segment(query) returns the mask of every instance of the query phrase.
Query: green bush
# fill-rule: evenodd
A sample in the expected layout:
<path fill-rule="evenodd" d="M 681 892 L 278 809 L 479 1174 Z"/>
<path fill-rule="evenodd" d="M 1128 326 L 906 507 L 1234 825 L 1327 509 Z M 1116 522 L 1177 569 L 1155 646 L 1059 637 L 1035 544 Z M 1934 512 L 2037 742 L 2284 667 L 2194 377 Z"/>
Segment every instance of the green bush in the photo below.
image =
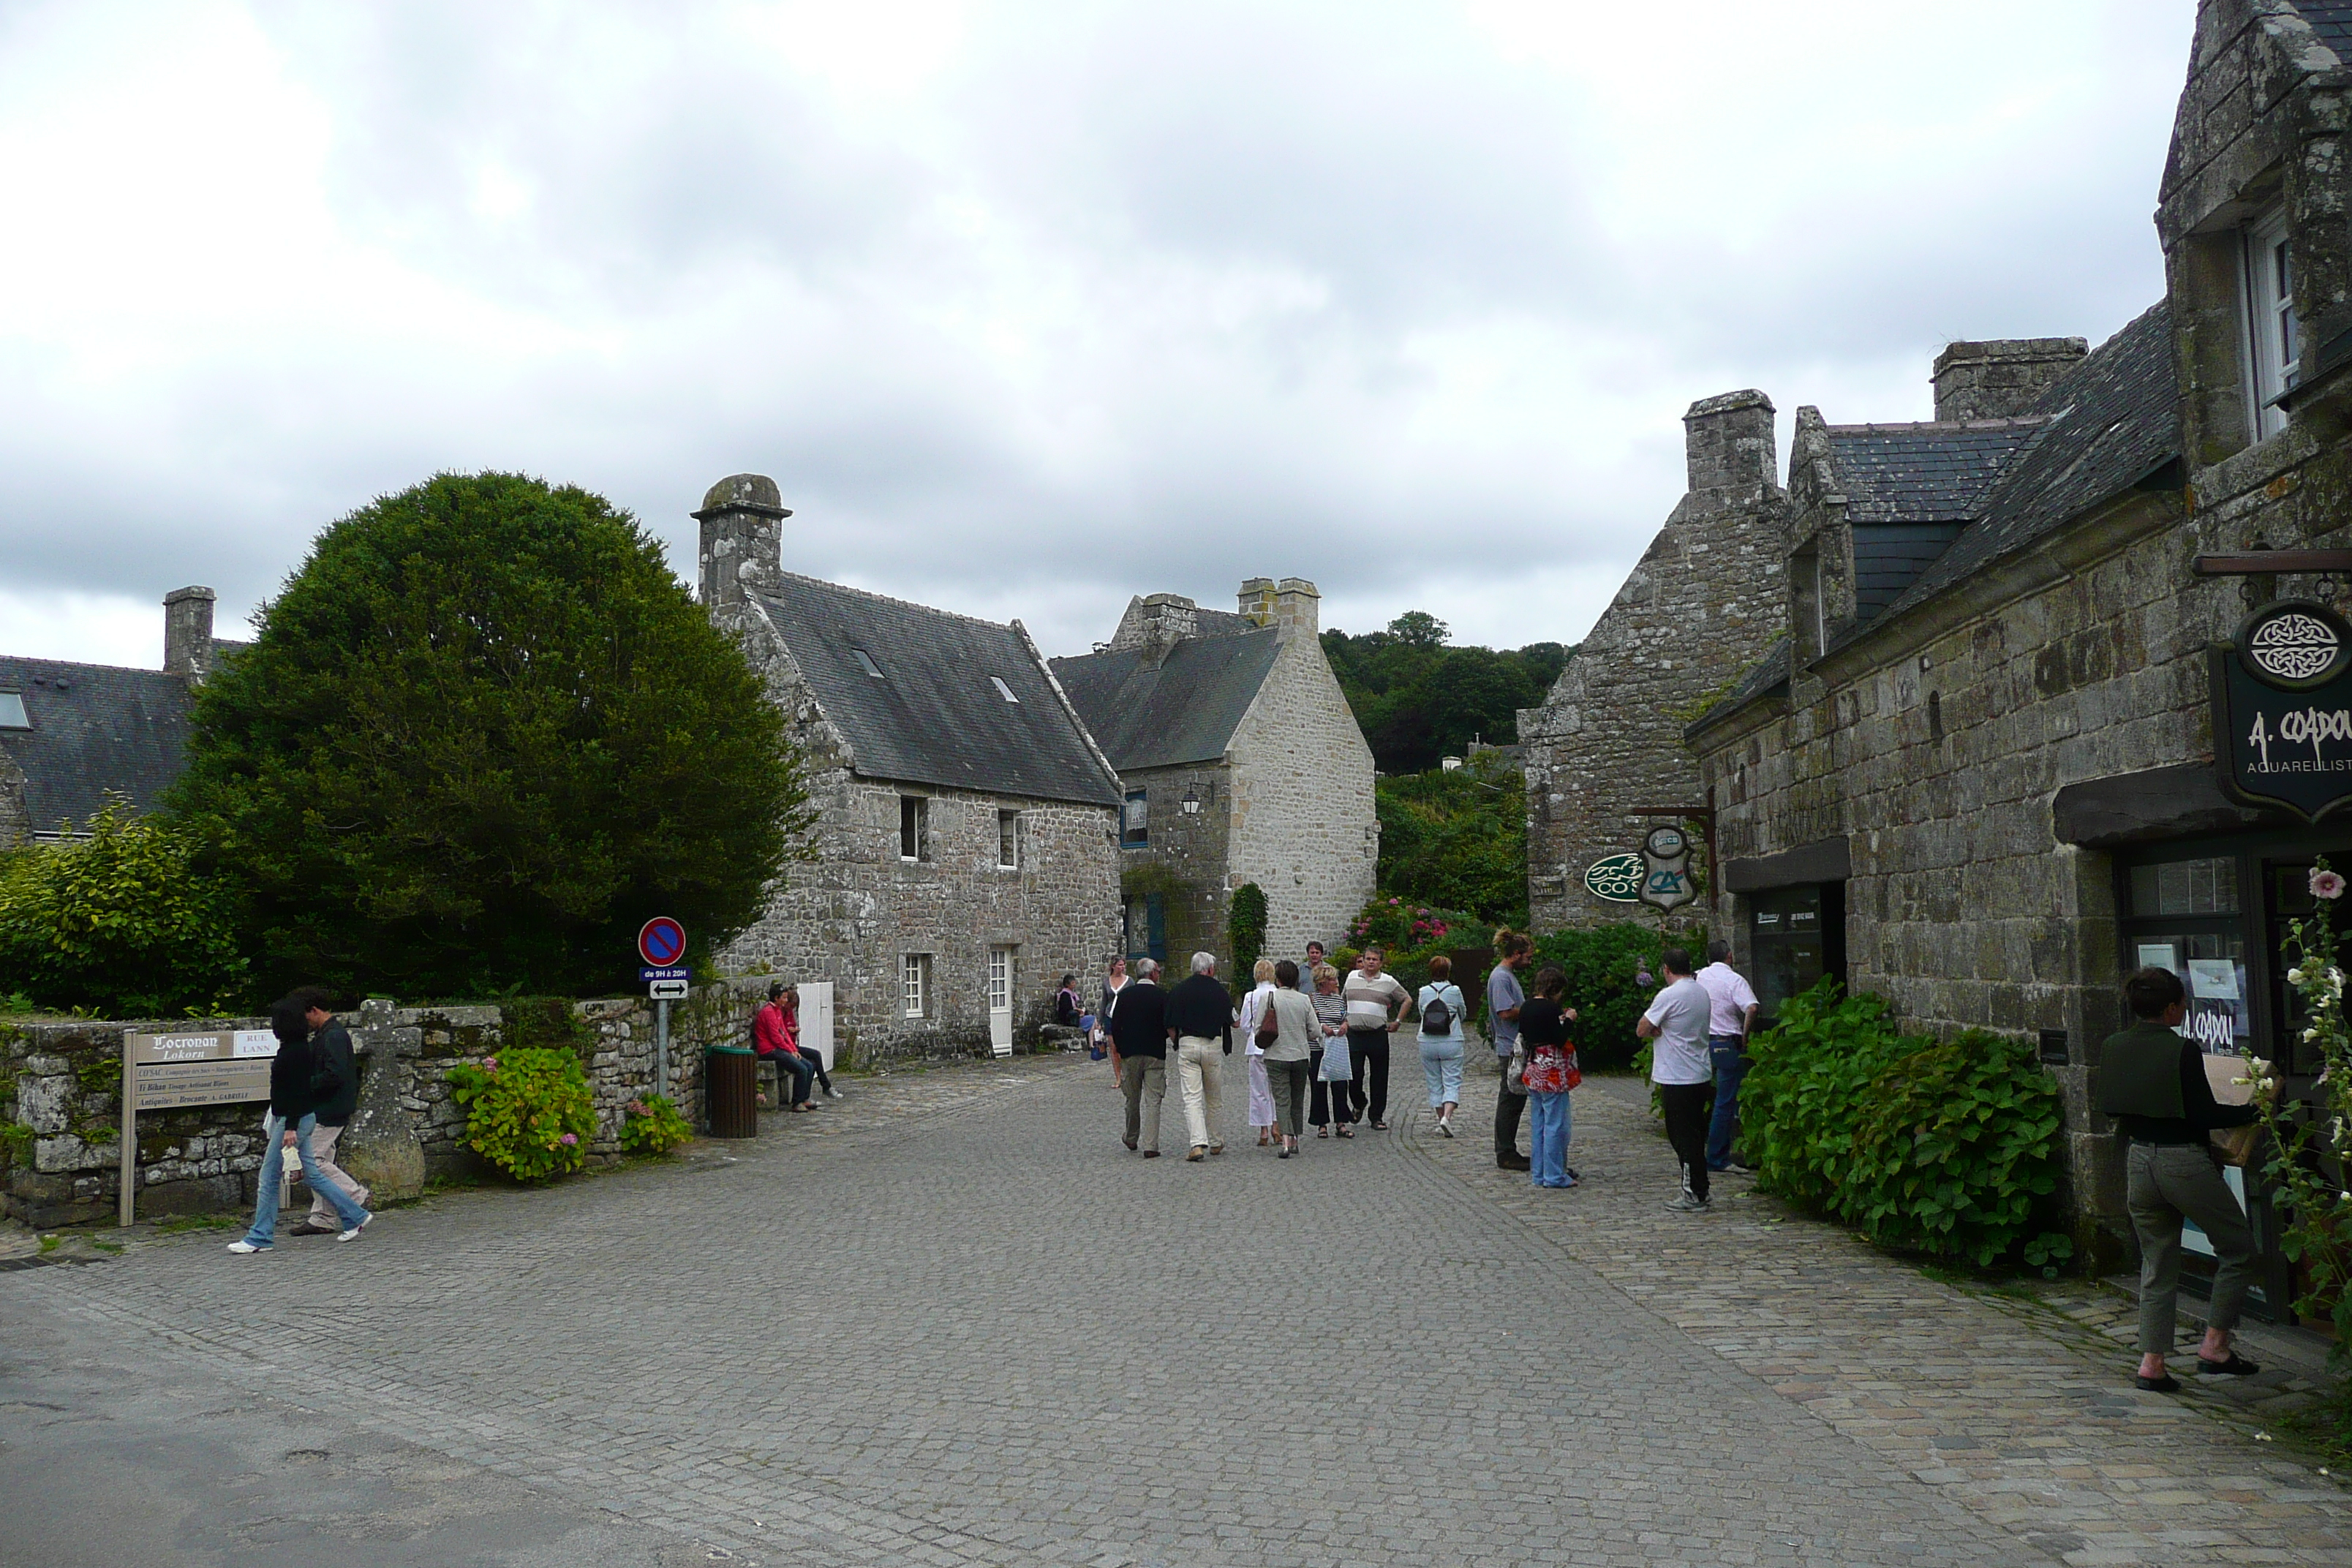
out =
<path fill-rule="evenodd" d="M 1854 1227 L 1874 1243 L 1989 1266 L 2014 1254 L 2037 1266 L 2068 1257 L 2072 1243 L 2055 1233 L 2032 1234 L 2039 1202 L 2054 1190 L 2062 1110 L 2059 1092 L 2025 1039 L 1971 1029 L 1949 1040 L 1900 1034 L 1886 1019 L 1887 1003 L 1871 995 L 1841 997 L 1834 982 L 1827 980 L 1781 1007 L 1780 1026 L 1750 1041 L 1751 1065 L 1741 1088 L 1742 1146 L 1766 1190 Z"/>
<path fill-rule="evenodd" d="M 1643 1046 L 1634 1026 L 1663 985 L 1658 961 L 1667 942 L 1655 929 L 1629 921 L 1597 927 L 1555 931 L 1536 940 L 1530 962 L 1518 972 L 1524 986 L 1548 963 L 1560 967 L 1568 980 L 1568 1004 L 1580 1012 L 1573 1034 L 1584 1070 L 1615 1070 L 1633 1067 Z M 1706 939 L 1703 929 L 1692 928 L 1673 934 L 1672 944 L 1687 948 L 1695 963 L 1701 961 Z"/>
<path fill-rule="evenodd" d="M 109 1016 L 153 1017 L 231 1010 L 252 988 L 236 936 L 235 895 L 226 883 L 196 868 L 193 837 L 166 821 L 135 816 L 127 801 L 117 799 L 89 822 L 87 838 L 0 854 L 0 997 L 16 994 L 46 1009 L 83 1011 Z"/>
<path fill-rule="evenodd" d="M 468 1112 L 467 1144 L 519 1182 L 543 1183 L 579 1169 L 596 1125 L 592 1091 L 577 1055 L 568 1049 L 510 1047 L 478 1061 L 462 1061 L 446 1073 L 455 1098 Z"/>
<path fill-rule="evenodd" d="M 1478 752 L 1463 767 L 1375 780 L 1375 804 L 1381 827 L 1379 887 L 1415 905 L 1444 906 L 1472 912 L 1467 923 L 1490 931 L 1497 925 L 1525 926 L 1527 910 L 1526 811 L 1522 774 L 1492 752 Z"/>
<path fill-rule="evenodd" d="M 1237 980 L 1247 975 L 1257 959 L 1263 954 L 1268 914 L 1267 898 L 1260 886 L 1252 881 L 1234 890 L 1229 906 L 1227 936 L 1232 955 L 1232 971 Z"/>
<path fill-rule="evenodd" d="M 692 1129 L 667 1095 L 650 1094 L 630 1102 L 625 1109 L 625 1118 L 619 1142 L 627 1152 L 664 1155 L 692 1140 Z"/>

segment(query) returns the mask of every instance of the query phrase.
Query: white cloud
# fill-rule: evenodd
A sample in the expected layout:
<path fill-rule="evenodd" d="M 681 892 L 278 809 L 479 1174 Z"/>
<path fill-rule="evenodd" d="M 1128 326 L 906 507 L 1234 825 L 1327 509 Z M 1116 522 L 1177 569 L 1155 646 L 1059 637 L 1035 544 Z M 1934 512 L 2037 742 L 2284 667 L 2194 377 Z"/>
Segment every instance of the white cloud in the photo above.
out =
<path fill-rule="evenodd" d="M 1927 361 L 1946 337 L 2111 332 L 2161 291 L 2148 212 L 2189 43 L 2189 1 L 1919 7 L 1722 1 L 1659 12 L 1562 5 L 1050 7 L 887 5 L 324 7 L 18 5 L 0 13 L 0 196 L 18 235 L 0 267 L 0 647 L 151 664 L 154 600 L 186 581 L 219 588 L 226 622 L 270 593 L 333 517 L 440 468 L 518 468 L 587 485 L 639 511 L 691 563 L 690 509 L 712 479 L 747 468 L 773 474 L 794 508 L 786 556 L 794 568 L 1028 625 L 1056 652 L 1104 637 L 1129 594 L 1169 587 L 1223 605 L 1244 575 L 1307 575 L 1325 589 L 1324 624 L 1363 629 L 1425 606 L 1469 639 L 1511 644 L 1580 636 L 1680 492 L 1683 406 L 1745 384 L 1848 418 L 1924 416 Z"/>

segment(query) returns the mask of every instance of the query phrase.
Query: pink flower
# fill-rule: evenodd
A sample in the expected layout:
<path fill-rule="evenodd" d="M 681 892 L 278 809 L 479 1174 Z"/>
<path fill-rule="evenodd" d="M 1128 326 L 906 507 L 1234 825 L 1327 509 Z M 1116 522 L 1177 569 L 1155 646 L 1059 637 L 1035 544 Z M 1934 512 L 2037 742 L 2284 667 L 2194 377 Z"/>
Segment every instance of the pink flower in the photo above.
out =
<path fill-rule="evenodd" d="M 2342 896 L 2346 887 L 2345 878 L 2332 870 L 2315 869 L 2310 874 L 2309 891 L 2315 897 L 2333 900 Z"/>
<path fill-rule="evenodd" d="M 576 1135 L 566 1131 L 561 1137 L 559 1142 L 565 1146 L 573 1146 L 577 1144 L 578 1139 Z"/>
<path fill-rule="evenodd" d="M 1401 900 L 1397 898 L 1392 898 L 1388 901 L 1392 908 L 1401 904 Z"/>

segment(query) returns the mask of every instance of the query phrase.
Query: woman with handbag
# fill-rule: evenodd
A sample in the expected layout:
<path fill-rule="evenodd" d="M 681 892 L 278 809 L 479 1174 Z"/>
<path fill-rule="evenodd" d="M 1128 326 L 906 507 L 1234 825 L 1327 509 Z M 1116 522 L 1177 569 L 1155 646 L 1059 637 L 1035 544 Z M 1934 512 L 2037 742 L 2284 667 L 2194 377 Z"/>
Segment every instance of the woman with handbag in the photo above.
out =
<path fill-rule="evenodd" d="M 1254 1038 L 1263 1050 L 1263 1070 L 1269 1079 L 1281 1144 L 1279 1158 L 1287 1159 L 1298 1153 L 1308 1090 L 1308 1072 L 1315 1042 L 1322 1037 L 1322 1025 L 1310 998 L 1298 989 L 1300 975 L 1297 963 L 1286 959 L 1276 965 L 1276 988 L 1265 996 Z"/>
<path fill-rule="evenodd" d="M 1274 1142 L 1276 1106 L 1265 1060 L 1265 1048 L 1260 1037 L 1261 1029 L 1270 1017 L 1266 1004 L 1276 991 L 1276 963 L 1261 956 L 1253 968 L 1254 989 L 1241 1002 L 1237 1022 L 1243 1033 L 1248 1085 L 1247 1110 L 1249 1123 L 1257 1131 L 1257 1146 L 1264 1147 Z"/>
<path fill-rule="evenodd" d="M 1347 1009 L 1338 970 L 1328 963 L 1318 963 L 1311 973 L 1316 989 L 1310 999 L 1319 1027 L 1310 1055 L 1311 1105 L 1308 1120 L 1317 1128 L 1317 1137 L 1329 1137 L 1333 1121 L 1337 1121 L 1340 1137 L 1350 1137 L 1348 1085 L 1353 1079 L 1347 1042 Z M 1330 1053 L 1336 1050 L 1340 1061 L 1336 1084 L 1325 1072 Z"/>
<path fill-rule="evenodd" d="M 1531 1124 L 1530 1152 L 1532 1183 L 1540 1188 L 1571 1188 L 1578 1183 L 1565 1163 L 1570 1134 L 1570 1093 L 1581 1080 L 1568 1026 L 1577 1016 L 1575 1010 L 1562 1006 L 1568 987 L 1563 971 L 1548 965 L 1534 977 L 1531 997 L 1521 1006 L 1518 1021 L 1523 1078 L 1528 1095 Z"/>
<path fill-rule="evenodd" d="M 1436 1114 L 1438 1130 L 1443 1137 L 1453 1138 L 1452 1118 L 1460 1100 L 1465 1046 L 1465 1002 L 1460 988 L 1451 983 L 1451 959 L 1441 953 L 1429 961 L 1430 983 L 1421 987 L 1415 1001 L 1420 1022 L 1418 1043 L 1432 1109 Z"/>

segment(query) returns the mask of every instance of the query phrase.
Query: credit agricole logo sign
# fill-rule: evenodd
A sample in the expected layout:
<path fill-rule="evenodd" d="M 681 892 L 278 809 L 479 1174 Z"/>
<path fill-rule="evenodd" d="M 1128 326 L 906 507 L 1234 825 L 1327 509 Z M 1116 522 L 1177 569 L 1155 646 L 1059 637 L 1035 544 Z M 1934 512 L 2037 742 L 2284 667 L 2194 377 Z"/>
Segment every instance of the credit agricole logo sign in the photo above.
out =
<path fill-rule="evenodd" d="M 2232 640 L 2214 645 L 2210 659 L 2218 773 L 2224 791 L 2242 803 L 2280 807 L 2314 823 L 2352 797 L 2352 626 L 2326 605 L 2303 601 L 2284 601 L 2263 605 L 2246 619 Z"/>

